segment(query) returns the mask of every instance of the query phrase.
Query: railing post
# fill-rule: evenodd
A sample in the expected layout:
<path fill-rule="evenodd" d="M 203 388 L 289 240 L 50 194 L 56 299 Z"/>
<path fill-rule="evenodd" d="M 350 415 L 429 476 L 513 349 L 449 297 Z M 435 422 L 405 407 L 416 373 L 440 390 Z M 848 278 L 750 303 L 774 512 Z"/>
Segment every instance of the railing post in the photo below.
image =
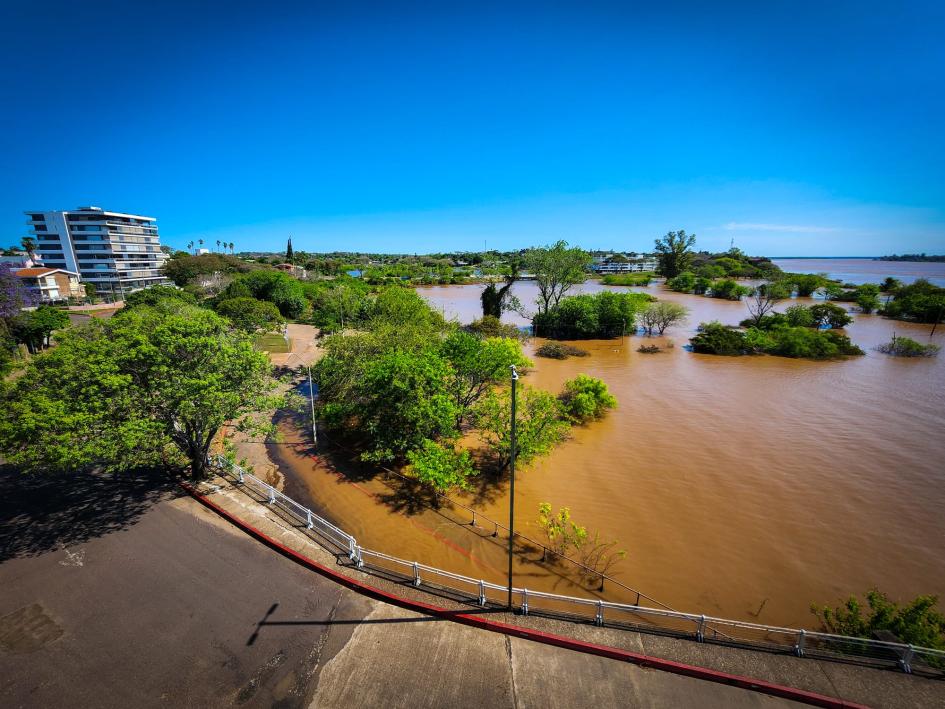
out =
<path fill-rule="evenodd" d="M 269 504 L 274 504 L 276 500 L 274 487 L 273 486 L 269 486 Z"/>
<path fill-rule="evenodd" d="M 640 603 L 640 593 L 638 590 L 637 594 L 636 603 L 635 605 L 639 607 Z"/>
<path fill-rule="evenodd" d="M 479 605 L 484 607 L 486 604 L 485 588 L 483 580 L 479 580 L 478 586 L 479 596 Z"/>
<path fill-rule="evenodd" d="M 348 538 L 349 546 L 349 559 L 353 561 L 355 560 L 357 555 L 356 552 L 357 545 L 355 540 L 352 536 Z"/>
<path fill-rule="evenodd" d="M 704 641 L 705 617 L 704 613 L 700 618 L 697 631 L 697 639 L 700 643 Z"/>
<path fill-rule="evenodd" d="M 362 551 L 360 546 L 356 546 L 355 549 L 356 556 L 355 559 L 357 568 L 363 568 L 364 564 L 362 555 Z"/>
<path fill-rule="evenodd" d="M 475 527 L 476 525 L 476 512 L 474 509 L 472 512 L 472 519 L 470 523 L 471 526 Z"/>
<path fill-rule="evenodd" d="M 413 575 L 414 573 L 413 585 L 419 587 L 421 584 L 420 572 L 418 562 L 414 561 L 413 564 Z"/>
<path fill-rule="evenodd" d="M 311 510 L 307 509 L 306 508 L 307 516 L 307 529 L 312 529 L 314 525 L 312 514 Z"/>
<path fill-rule="evenodd" d="M 521 610 L 523 615 L 528 615 L 528 593 L 527 589 L 522 589 L 522 601 Z"/>
<path fill-rule="evenodd" d="M 803 629 L 801 629 L 798 634 L 797 642 L 795 646 L 795 654 L 799 657 L 803 657 L 805 650 L 805 645 L 806 631 Z"/>
<path fill-rule="evenodd" d="M 603 604 L 602 600 L 598 600 L 597 605 L 597 609 L 595 619 L 595 625 L 599 626 L 603 626 Z"/>
<path fill-rule="evenodd" d="M 902 668 L 905 673 L 911 674 L 911 662 L 913 658 L 914 654 L 914 646 L 909 644 L 900 661 L 900 663 Z"/>
<path fill-rule="evenodd" d="M 244 472 L 241 466 L 236 466 L 238 471 L 239 483 L 240 484 L 244 484 Z"/>

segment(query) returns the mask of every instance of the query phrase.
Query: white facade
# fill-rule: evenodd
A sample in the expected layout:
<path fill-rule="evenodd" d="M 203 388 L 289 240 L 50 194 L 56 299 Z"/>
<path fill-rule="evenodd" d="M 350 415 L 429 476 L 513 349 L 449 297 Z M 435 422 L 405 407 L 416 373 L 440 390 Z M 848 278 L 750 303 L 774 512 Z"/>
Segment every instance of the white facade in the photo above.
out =
<path fill-rule="evenodd" d="M 657 266 L 657 260 L 650 258 L 644 258 L 640 259 L 633 259 L 627 262 L 614 262 L 608 261 L 592 264 L 592 270 L 598 273 L 605 274 L 612 274 L 654 271 Z"/>
<path fill-rule="evenodd" d="M 94 284 L 98 293 L 113 292 L 117 295 L 153 285 L 168 283 L 160 271 L 168 257 L 161 250 L 155 219 L 150 217 L 105 211 L 97 207 L 82 207 L 76 210 L 44 212 L 32 211 L 26 212 L 39 255 L 47 267 L 60 268 L 80 274 L 81 280 Z"/>

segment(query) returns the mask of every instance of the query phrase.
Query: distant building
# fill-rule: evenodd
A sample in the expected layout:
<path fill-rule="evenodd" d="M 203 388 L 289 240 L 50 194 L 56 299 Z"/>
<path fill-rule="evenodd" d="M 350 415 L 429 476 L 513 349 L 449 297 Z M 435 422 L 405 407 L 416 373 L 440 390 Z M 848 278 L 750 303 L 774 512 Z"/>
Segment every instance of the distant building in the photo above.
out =
<path fill-rule="evenodd" d="M 283 263 L 275 266 L 276 269 L 290 274 L 298 278 L 303 279 L 307 278 L 307 270 L 303 267 L 288 263 Z"/>
<path fill-rule="evenodd" d="M 631 258 L 610 256 L 609 258 L 602 258 L 598 261 L 595 257 L 595 261 L 591 266 L 592 270 L 597 273 L 604 274 L 612 274 L 654 271 L 657 267 L 657 262 L 655 258 L 646 256 L 638 258 Z"/>
<path fill-rule="evenodd" d="M 206 248 L 199 248 L 195 250 L 195 255 L 202 255 L 209 254 L 210 250 Z"/>
<path fill-rule="evenodd" d="M 155 218 L 107 211 L 97 207 L 81 207 L 71 211 L 26 212 L 39 255 L 46 267 L 77 273 L 81 281 L 93 283 L 99 293 L 115 292 L 120 295 L 130 291 L 169 282 L 159 271 L 169 257 L 161 251 Z"/>
<path fill-rule="evenodd" d="M 81 298 L 85 296 L 84 288 L 77 273 L 58 268 L 42 267 L 29 267 L 16 270 L 14 274 L 23 284 L 26 288 L 37 296 L 39 301 L 44 303 L 60 301 L 70 298 Z"/>

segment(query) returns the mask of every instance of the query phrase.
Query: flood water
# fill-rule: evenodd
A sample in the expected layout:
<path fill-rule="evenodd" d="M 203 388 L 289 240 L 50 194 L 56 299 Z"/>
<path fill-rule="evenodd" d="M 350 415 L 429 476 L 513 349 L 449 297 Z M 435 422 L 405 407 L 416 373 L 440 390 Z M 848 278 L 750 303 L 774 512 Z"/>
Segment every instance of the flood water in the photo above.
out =
<path fill-rule="evenodd" d="M 773 262 L 785 272 L 804 273 L 826 273 L 829 277 L 847 283 L 880 283 L 888 276 L 893 276 L 907 284 L 921 278 L 928 279 L 931 283 L 945 287 L 945 262 L 893 262 L 867 259 L 847 258 L 821 259 L 811 258 L 809 259 L 773 259 Z"/>
<path fill-rule="evenodd" d="M 688 322 L 665 333 L 677 346 L 661 354 L 637 353 L 644 336 L 579 343 L 591 356 L 560 361 L 537 358 L 524 383 L 557 393 L 564 382 L 582 372 L 605 380 L 620 406 L 603 420 L 574 430 L 571 438 L 546 457 L 519 471 L 516 481 L 516 529 L 536 537 L 538 503 L 570 507 L 574 520 L 620 542 L 629 555 L 616 569 L 618 579 L 679 610 L 774 624 L 814 627 L 809 604 L 830 602 L 877 585 L 899 600 L 928 593 L 945 595 L 945 357 L 910 360 L 887 357 L 871 349 L 896 333 L 926 341 L 929 328 L 860 314 L 847 332 L 868 354 L 845 361 L 814 362 L 764 356 L 731 358 L 694 354 L 683 348 L 699 322 L 713 320 L 734 324 L 746 317 L 746 304 L 672 293 L 655 284 L 643 290 L 683 304 L 692 311 Z M 368 547 L 502 583 L 504 558 L 502 545 L 478 528 L 454 524 L 447 515 L 414 508 L 380 479 L 344 478 L 325 457 L 313 462 L 295 442 L 303 435 L 284 425 L 287 443 L 270 447 L 280 463 L 295 472 L 313 502 Z M 424 288 L 419 291 L 447 315 L 466 323 L 479 316 L 479 285 Z M 516 584 L 571 594 L 584 593 L 539 565 L 523 562 L 516 564 Z M 499 521 L 508 519 L 508 490 L 504 481 L 481 497 L 465 496 L 481 513 Z M 536 285 L 522 282 L 514 290 L 524 305 L 534 303 Z M 609 588 L 604 598 L 633 601 L 621 589 Z M 589 281 L 584 291 L 607 288 Z M 508 322 L 526 322 L 521 316 L 509 314 Z M 941 327 L 934 340 L 945 345 Z"/>

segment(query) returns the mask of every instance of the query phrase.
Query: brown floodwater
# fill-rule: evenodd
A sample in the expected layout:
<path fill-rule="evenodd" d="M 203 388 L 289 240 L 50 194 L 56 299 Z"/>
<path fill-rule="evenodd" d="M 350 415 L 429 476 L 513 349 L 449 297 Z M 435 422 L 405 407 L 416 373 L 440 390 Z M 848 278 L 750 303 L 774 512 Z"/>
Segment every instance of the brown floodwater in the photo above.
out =
<path fill-rule="evenodd" d="M 655 284 L 646 290 L 690 308 L 689 322 L 668 331 L 659 341 L 675 340 L 674 349 L 650 356 L 636 351 L 648 338 L 637 336 L 579 343 L 591 356 L 560 361 L 537 358 L 524 383 L 554 392 L 580 372 L 604 379 L 620 406 L 602 421 L 574 429 L 572 437 L 546 457 L 520 470 L 516 480 L 516 529 L 537 538 L 536 511 L 540 502 L 569 507 L 575 520 L 619 542 L 629 555 L 614 569 L 616 578 L 679 610 L 778 624 L 813 627 L 809 604 L 831 602 L 876 585 L 900 600 L 926 593 L 945 594 L 945 357 L 909 360 L 888 357 L 871 349 L 896 333 L 927 341 L 929 327 L 858 314 L 848 333 L 867 355 L 841 362 L 812 362 L 765 356 L 732 358 L 694 354 L 684 347 L 699 322 L 713 320 L 734 324 L 746 316 L 746 304 L 672 293 Z M 305 458 L 304 435 L 283 424 L 287 443 L 269 448 L 319 509 L 357 536 L 364 545 L 454 571 L 504 581 L 504 540 L 492 538 L 485 529 L 454 524 L 455 515 L 422 508 L 385 480 L 345 468 L 328 446 L 320 459 Z M 423 288 L 420 292 L 448 315 L 466 323 L 479 315 L 479 285 Z M 553 571 L 524 559 L 516 565 L 516 583 L 532 588 L 588 595 Z M 508 520 L 508 485 L 503 480 L 462 498 L 493 519 Z M 532 282 L 514 287 L 522 303 L 532 304 L 537 289 Z M 635 600 L 617 587 L 607 587 L 603 596 L 615 600 Z M 521 316 L 509 314 L 508 322 L 526 322 Z M 605 288 L 589 281 L 586 292 Z M 934 340 L 945 345 L 941 329 Z"/>

